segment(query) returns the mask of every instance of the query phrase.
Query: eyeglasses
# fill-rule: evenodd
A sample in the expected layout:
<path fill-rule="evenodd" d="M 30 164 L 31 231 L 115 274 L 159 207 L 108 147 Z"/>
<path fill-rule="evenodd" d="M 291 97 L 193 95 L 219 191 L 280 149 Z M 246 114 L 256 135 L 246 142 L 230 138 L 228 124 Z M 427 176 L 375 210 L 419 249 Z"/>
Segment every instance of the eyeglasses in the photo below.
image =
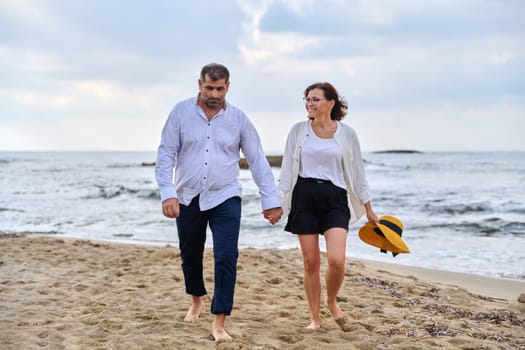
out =
<path fill-rule="evenodd" d="M 307 104 L 309 103 L 316 104 L 320 102 L 321 100 L 325 100 L 326 99 L 313 98 L 309 98 L 303 97 L 303 101 Z"/>

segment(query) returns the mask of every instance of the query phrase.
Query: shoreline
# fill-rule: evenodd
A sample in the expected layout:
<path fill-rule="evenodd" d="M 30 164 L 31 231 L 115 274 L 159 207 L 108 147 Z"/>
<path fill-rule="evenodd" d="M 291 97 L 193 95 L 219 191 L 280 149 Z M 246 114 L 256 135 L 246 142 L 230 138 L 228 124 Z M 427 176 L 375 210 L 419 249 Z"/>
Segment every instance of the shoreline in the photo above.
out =
<path fill-rule="evenodd" d="M 416 278 L 428 283 L 460 287 L 481 295 L 511 301 L 516 301 L 521 294 L 525 294 L 525 281 L 507 278 L 491 277 L 474 274 L 444 270 L 432 269 L 421 267 L 406 265 L 381 262 L 365 259 L 354 259 L 362 262 L 378 271 L 384 271 L 406 277 Z"/>
<path fill-rule="evenodd" d="M 209 312 L 210 298 L 205 298 L 205 308 L 197 324 L 188 324 L 182 321 L 190 300 L 185 293 L 178 249 L 172 246 L 151 246 L 46 236 L 13 234 L 0 236 L 0 295 L 3 311 L 0 315 L 0 343 L 3 349 L 142 349 L 146 348 L 165 349 L 330 349 L 353 348 L 366 349 L 525 348 L 525 303 L 516 301 L 519 295 L 506 299 L 489 286 L 502 283 L 496 278 L 474 278 L 481 286 L 471 286 L 472 280 L 459 273 L 431 270 L 351 258 L 347 259 L 345 279 L 337 301 L 350 318 L 349 326 L 342 331 L 332 319 L 327 309 L 322 307 L 322 329 L 314 333 L 303 331 L 309 320 L 308 309 L 302 286 L 302 257 L 298 248 L 284 250 L 245 248 L 240 250 L 234 310 L 226 325 L 235 340 L 231 344 L 215 344 L 210 337 L 212 316 Z M 213 292 L 213 269 L 212 250 L 205 249 L 205 279 L 209 294 Z M 322 253 L 322 274 L 326 269 L 326 255 Z"/>
<path fill-rule="evenodd" d="M 525 279 L 489 275 L 481 273 L 447 270 L 443 270 L 431 267 L 427 267 L 415 265 L 411 265 L 400 263 L 391 262 L 387 262 L 366 257 L 358 257 L 349 253 L 346 257 L 347 260 L 354 260 L 368 262 L 372 265 L 376 264 L 380 266 L 384 263 L 385 267 L 391 266 L 394 270 L 398 270 L 400 274 L 404 274 L 409 275 L 411 269 L 414 269 L 415 273 L 422 276 L 426 276 L 426 272 L 436 271 L 439 275 L 440 271 L 445 274 L 450 273 L 459 275 L 456 279 L 461 284 L 461 275 L 470 276 L 474 279 L 478 277 L 482 279 L 486 278 L 498 281 L 511 281 L 525 284 Z M 94 239 L 84 238 L 59 234 L 58 235 L 43 233 L 35 233 L 38 235 L 53 238 L 77 239 L 95 241 L 105 243 L 125 244 L 149 247 L 162 247 L 167 245 L 171 245 L 177 247 L 175 242 L 133 240 L 112 238 L 113 239 Z M 239 247 L 240 250 L 245 249 L 268 249 L 266 248 L 260 248 L 256 246 L 248 245 L 249 246 Z M 277 247 L 272 249 L 283 250 L 294 249 L 292 248 L 281 248 Z M 36 234 L 34 233 L 21 232 L 23 233 L 14 233 L 17 234 Z M 439 282 L 440 280 L 436 278 L 435 282 Z M 365 244 L 359 240 L 359 244 Z M 420 269 L 422 270 L 420 273 L 416 272 Z M 433 280 L 429 280 L 429 282 L 433 282 Z"/>
<path fill-rule="evenodd" d="M 431 267 L 419 266 L 393 262 L 388 262 L 366 257 L 360 257 L 350 254 L 346 256 L 346 261 L 360 261 L 376 268 L 380 270 L 384 269 L 397 274 L 408 277 L 412 275 L 430 282 L 446 284 L 449 277 L 452 282 L 462 285 L 468 285 L 471 280 L 476 285 L 476 279 L 480 279 L 479 283 L 484 284 L 484 282 L 492 280 L 501 282 L 512 290 L 522 286 L 525 294 L 525 279 L 487 275 L 480 273 L 468 272 L 449 270 L 443 270 Z M 177 248 L 177 242 L 159 241 L 135 240 L 112 238 L 94 238 L 78 237 L 74 235 L 31 232 L 24 231 L 15 233 L 9 232 L 0 232 L 0 240 L 5 236 L 17 237 L 22 236 L 45 237 L 52 239 L 77 240 L 94 242 L 104 244 L 128 245 L 142 247 L 154 247 L 159 248 L 170 246 Z M 261 248 L 249 245 L 250 246 L 239 247 L 239 250 L 250 249 L 260 250 L 271 249 L 286 251 L 294 248 Z M 500 297 L 504 299 L 510 299 L 506 297 L 500 295 L 510 294 L 505 290 L 498 291 L 495 287 L 495 297 Z M 466 279 L 467 283 L 463 280 Z"/>

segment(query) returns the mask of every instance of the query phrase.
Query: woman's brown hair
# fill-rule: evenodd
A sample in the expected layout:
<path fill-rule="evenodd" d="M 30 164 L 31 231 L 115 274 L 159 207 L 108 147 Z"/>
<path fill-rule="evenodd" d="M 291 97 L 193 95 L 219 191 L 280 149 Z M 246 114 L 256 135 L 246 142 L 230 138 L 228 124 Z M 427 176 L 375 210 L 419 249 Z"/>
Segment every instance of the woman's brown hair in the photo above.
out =
<path fill-rule="evenodd" d="M 331 111 L 331 119 L 338 121 L 342 120 L 347 113 L 348 109 L 348 105 L 345 99 L 339 96 L 338 92 L 333 85 L 327 82 L 317 82 L 307 87 L 304 92 L 304 97 L 306 97 L 311 90 L 315 89 L 319 89 L 323 90 L 325 98 L 330 101 L 335 101 L 334 106 Z"/>

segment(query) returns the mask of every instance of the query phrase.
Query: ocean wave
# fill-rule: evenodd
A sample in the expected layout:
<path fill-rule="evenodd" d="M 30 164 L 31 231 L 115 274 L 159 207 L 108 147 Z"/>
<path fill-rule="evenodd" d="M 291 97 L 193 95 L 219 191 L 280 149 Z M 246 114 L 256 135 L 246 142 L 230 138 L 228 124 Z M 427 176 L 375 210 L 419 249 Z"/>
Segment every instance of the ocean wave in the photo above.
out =
<path fill-rule="evenodd" d="M 424 212 L 429 212 L 433 215 L 459 216 L 467 214 L 492 214 L 496 213 L 519 214 L 525 214 L 525 207 L 522 203 L 518 203 L 514 201 L 510 201 L 502 203 L 498 203 L 494 201 L 488 202 L 452 203 L 449 202 L 444 199 L 436 199 L 423 205 L 421 210 Z M 382 197 L 381 199 L 387 201 L 393 199 L 391 198 Z M 399 197 L 400 203 L 403 199 L 403 197 Z M 405 206 L 409 203 L 408 201 Z"/>
<path fill-rule="evenodd" d="M 15 212 L 19 212 L 21 213 L 26 212 L 24 210 L 11 208 L 1 208 L 0 206 L 0 212 L 8 211 Z"/>
<path fill-rule="evenodd" d="M 410 165 L 404 164 L 389 164 L 382 162 L 371 161 L 367 159 L 363 159 L 363 161 L 368 172 L 369 171 L 375 171 L 382 172 L 385 170 L 409 170 L 412 168 Z"/>
<path fill-rule="evenodd" d="M 134 236 L 133 234 L 123 233 L 116 233 L 111 235 L 113 236 L 111 237 L 120 238 L 128 238 L 128 239 L 133 237 Z"/>
<path fill-rule="evenodd" d="M 242 199 L 243 205 L 244 205 L 255 202 L 259 202 L 260 200 L 260 196 L 256 194 L 244 194 L 242 195 Z"/>
<path fill-rule="evenodd" d="M 27 235 L 60 235 L 64 233 L 57 231 L 53 230 L 45 231 L 32 230 L 32 231 L 23 230 L 17 231 L 13 230 L 7 231 L 0 230 L 0 235 L 8 235 L 12 234 Z"/>
<path fill-rule="evenodd" d="M 110 169 L 117 169 L 134 168 L 146 166 L 148 166 L 148 163 L 127 163 L 125 164 L 108 164 L 106 167 Z"/>
<path fill-rule="evenodd" d="M 139 198 L 146 199 L 153 199 L 157 200 L 160 199 L 160 194 L 158 189 L 134 189 L 126 187 L 122 185 L 104 186 L 97 185 L 94 187 L 98 188 L 98 192 L 96 194 L 92 194 L 82 197 L 85 199 L 111 199 L 125 195 L 133 195 Z"/>
<path fill-rule="evenodd" d="M 270 224 L 264 219 L 263 219 L 262 215 L 259 215 L 255 216 L 250 216 L 252 217 L 243 216 L 241 219 L 241 229 L 244 229 L 251 230 L 255 231 L 263 229 L 268 229 L 268 228 Z"/>
<path fill-rule="evenodd" d="M 505 211 L 511 213 L 517 214 L 521 214 L 525 215 L 525 207 L 523 203 L 511 202 L 507 202 L 502 205 Z"/>
<path fill-rule="evenodd" d="M 16 164 L 23 163 L 21 164 L 28 163 L 35 163 L 44 164 L 49 161 L 46 159 L 41 159 L 37 157 L 11 157 L 7 158 L 1 158 L 0 160 L 0 164 Z"/>
<path fill-rule="evenodd" d="M 158 190 L 139 190 L 137 194 L 137 197 L 145 199 L 149 199 L 160 200 L 160 191 Z"/>
<path fill-rule="evenodd" d="M 496 217 L 492 217 L 486 219 L 474 222 L 463 221 L 459 222 L 452 222 L 448 223 L 444 222 L 428 224 L 412 225 L 409 229 L 414 232 L 420 231 L 429 232 L 437 232 L 441 230 L 451 231 L 465 233 L 470 233 L 476 235 L 490 236 L 500 234 L 525 235 L 525 222 L 512 222 Z M 426 237 L 423 234 L 422 237 Z"/>
<path fill-rule="evenodd" d="M 521 235 L 525 235 L 525 223 L 521 222 L 511 222 L 513 223 L 509 223 L 504 226 L 504 230 L 512 234 Z"/>
<path fill-rule="evenodd" d="M 456 204 L 437 205 L 435 204 L 424 204 L 424 211 L 441 214 L 452 215 L 462 215 L 470 213 L 489 213 L 494 211 L 492 207 L 489 203 L 482 202 L 478 203 Z"/>
<path fill-rule="evenodd" d="M 497 273 L 497 277 L 510 279 L 521 280 L 525 280 L 525 274 L 519 273 L 510 273 L 502 272 L 498 274 Z"/>

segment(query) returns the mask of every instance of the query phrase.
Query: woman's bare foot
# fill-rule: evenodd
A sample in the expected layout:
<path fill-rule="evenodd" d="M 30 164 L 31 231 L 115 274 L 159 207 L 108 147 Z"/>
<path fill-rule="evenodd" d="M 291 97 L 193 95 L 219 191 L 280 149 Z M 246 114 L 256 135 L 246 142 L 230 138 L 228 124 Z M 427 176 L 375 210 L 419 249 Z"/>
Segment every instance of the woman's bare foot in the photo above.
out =
<path fill-rule="evenodd" d="M 346 332 L 350 330 L 350 326 L 349 317 L 345 314 L 344 313 L 336 303 L 330 304 L 327 301 L 326 305 L 330 311 L 334 320 L 342 330 Z"/>
<path fill-rule="evenodd" d="M 198 297 L 192 296 L 192 304 L 186 315 L 184 319 L 185 322 L 190 322 L 192 323 L 197 321 L 204 304 L 201 297 Z"/>
<path fill-rule="evenodd" d="M 233 338 L 227 333 L 224 327 L 225 319 L 225 315 L 223 314 L 219 314 L 215 316 L 212 327 L 212 334 L 214 338 L 216 343 L 227 342 L 232 342 Z"/>
<path fill-rule="evenodd" d="M 326 301 L 326 305 L 328 309 L 329 309 L 334 320 L 345 318 L 346 315 L 343 312 L 340 308 L 335 302 L 331 304 L 327 302 Z"/>
<path fill-rule="evenodd" d="M 347 332 L 348 332 L 352 331 L 355 326 L 353 327 L 348 316 L 346 315 L 343 316 L 343 317 L 336 319 L 334 319 L 335 321 L 342 331 Z"/>
<path fill-rule="evenodd" d="M 320 326 L 320 322 L 312 321 L 311 322 L 307 327 L 304 328 L 308 331 L 314 332 L 320 329 L 321 325 Z"/>

